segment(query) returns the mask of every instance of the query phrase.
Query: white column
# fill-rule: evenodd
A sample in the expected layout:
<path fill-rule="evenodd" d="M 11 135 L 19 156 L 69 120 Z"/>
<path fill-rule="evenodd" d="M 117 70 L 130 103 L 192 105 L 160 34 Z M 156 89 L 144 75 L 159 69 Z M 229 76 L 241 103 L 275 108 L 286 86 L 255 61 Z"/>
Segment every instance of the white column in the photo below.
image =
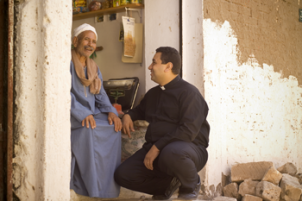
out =
<path fill-rule="evenodd" d="M 69 67 L 70 63 L 71 33 L 72 16 L 71 2 L 62 0 L 31 0 L 19 4 L 17 17 L 16 58 L 16 100 L 17 107 L 15 125 L 16 125 L 15 138 L 14 179 L 15 194 L 22 200 L 70 200 L 70 192 L 69 188 L 70 174 L 70 90 L 71 80 Z"/>
<path fill-rule="evenodd" d="M 204 59 L 207 54 L 204 47 L 204 29 L 203 20 L 204 22 L 203 13 L 203 1 L 199 0 L 195 0 L 187 1 L 183 0 L 182 11 L 182 22 L 183 28 L 182 32 L 183 36 L 183 79 L 189 82 L 198 88 L 203 95 L 206 101 L 209 103 L 211 97 L 207 97 L 207 93 L 205 91 L 205 82 L 204 78 L 205 76 L 204 72 L 205 64 L 204 66 L 205 60 Z M 209 156 L 207 164 L 199 174 L 201 178 L 201 182 L 205 185 L 206 194 L 207 193 L 211 185 L 214 185 L 214 190 L 221 181 L 222 164 L 221 159 L 222 146 L 224 146 L 224 141 L 223 136 L 214 136 L 212 133 L 212 129 L 211 127 L 210 135 L 210 139 L 209 146 L 207 149 Z M 210 124 L 215 121 L 214 116 L 211 111 L 214 111 L 209 108 L 209 113 L 207 119 Z"/>
<path fill-rule="evenodd" d="M 183 29 L 182 27 L 183 41 L 183 79 L 189 82 L 198 88 L 202 94 L 204 94 L 203 71 L 204 54 L 203 45 L 203 1 L 199 0 L 192 0 L 188 1 L 182 0 L 182 23 Z"/>

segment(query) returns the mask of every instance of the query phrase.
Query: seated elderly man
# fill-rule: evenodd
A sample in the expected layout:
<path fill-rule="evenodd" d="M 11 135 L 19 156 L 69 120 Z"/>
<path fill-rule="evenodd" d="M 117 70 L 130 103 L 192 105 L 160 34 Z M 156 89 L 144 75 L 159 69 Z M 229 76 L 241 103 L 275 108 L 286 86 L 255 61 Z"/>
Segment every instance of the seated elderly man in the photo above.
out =
<path fill-rule="evenodd" d="M 117 115 L 116 109 L 112 106 L 102 84 L 102 75 L 95 62 L 89 58 L 96 48 L 97 34 L 95 28 L 87 24 L 83 24 L 74 30 L 72 57 L 70 68 L 72 80 L 71 95 L 71 150 L 72 152 L 70 188 L 79 194 L 91 197 L 110 198 L 118 196 L 120 188 L 115 182 L 113 176 L 115 170 L 121 162 L 121 135 L 120 131 L 122 126 L 121 122 Z"/>

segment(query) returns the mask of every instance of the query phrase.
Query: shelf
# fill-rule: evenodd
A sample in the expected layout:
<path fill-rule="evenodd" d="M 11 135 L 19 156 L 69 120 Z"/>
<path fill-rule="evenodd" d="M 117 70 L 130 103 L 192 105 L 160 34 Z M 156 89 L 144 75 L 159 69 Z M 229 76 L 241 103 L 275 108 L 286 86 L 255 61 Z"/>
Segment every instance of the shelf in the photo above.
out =
<path fill-rule="evenodd" d="M 80 14 L 73 15 L 73 20 L 78 20 L 93 17 L 108 14 L 118 13 L 121 12 L 126 12 L 125 7 L 130 8 L 135 8 L 140 9 L 144 8 L 144 5 L 142 4 L 127 4 L 127 5 L 116 7 L 114 7 L 106 9 L 101 9 L 96 11 L 92 11 L 83 13 L 78 13 Z"/>

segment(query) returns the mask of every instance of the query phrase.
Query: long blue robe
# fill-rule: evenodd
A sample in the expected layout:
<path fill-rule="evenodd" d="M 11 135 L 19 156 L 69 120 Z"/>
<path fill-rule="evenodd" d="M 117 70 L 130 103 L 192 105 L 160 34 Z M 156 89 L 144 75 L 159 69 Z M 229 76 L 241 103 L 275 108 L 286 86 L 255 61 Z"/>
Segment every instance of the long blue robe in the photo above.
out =
<path fill-rule="evenodd" d="M 70 188 L 72 189 L 78 194 L 91 197 L 109 198 L 118 197 L 121 188 L 114 182 L 114 172 L 121 162 L 121 132 L 114 132 L 114 124 L 110 125 L 108 121 L 108 112 L 113 112 L 117 115 L 116 109 L 111 104 L 102 84 L 102 87 L 99 94 L 95 95 L 89 92 L 89 87 L 85 87 L 81 83 L 75 71 L 73 62 L 71 62 L 70 69 L 72 78 L 71 97 L 71 149 L 72 153 L 71 170 L 71 175 Z M 82 120 L 89 115 L 93 115 L 96 122 L 96 128 L 94 129 L 83 127 L 81 124 Z M 103 81 L 101 73 L 98 69 L 98 75 L 102 82 Z M 86 67 L 85 69 L 86 78 L 87 76 Z"/>

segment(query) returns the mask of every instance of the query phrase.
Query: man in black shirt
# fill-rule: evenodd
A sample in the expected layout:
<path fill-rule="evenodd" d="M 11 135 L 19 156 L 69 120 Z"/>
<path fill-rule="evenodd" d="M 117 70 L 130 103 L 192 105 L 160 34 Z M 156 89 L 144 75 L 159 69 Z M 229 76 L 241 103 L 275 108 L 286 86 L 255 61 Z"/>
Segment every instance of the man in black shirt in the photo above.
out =
<path fill-rule="evenodd" d="M 181 67 L 181 59 L 178 51 L 170 47 L 160 47 L 156 51 L 151 64 L 148 68 L 151 72 L 151 79 L 159 85 L 149 90 L 139 105 L 124 115 L 122 119 L 123 125 L 123 132 L 131 136 L 130 132 L 134 130 L 133 125 L 133 121 L 138 120 L 146 120 L 149 124 L 145 137 L 146 141 L 143 147 L 121 164 L 115 172 L 115 181 L 120 185 L 129 189 L 153 195 L 153 199 L 160 200 L 169 199 L 175 191 L 179 188 L 179 199 L 193 199 L 197 197 L 201 184 L 198 173 L 206 164 L 208 157 L 207 151 L 210 127 L 206 119 L 208 112 L 208 106 L 204 99 L 196 87 L 183 80 L 179 75 Z"/>

